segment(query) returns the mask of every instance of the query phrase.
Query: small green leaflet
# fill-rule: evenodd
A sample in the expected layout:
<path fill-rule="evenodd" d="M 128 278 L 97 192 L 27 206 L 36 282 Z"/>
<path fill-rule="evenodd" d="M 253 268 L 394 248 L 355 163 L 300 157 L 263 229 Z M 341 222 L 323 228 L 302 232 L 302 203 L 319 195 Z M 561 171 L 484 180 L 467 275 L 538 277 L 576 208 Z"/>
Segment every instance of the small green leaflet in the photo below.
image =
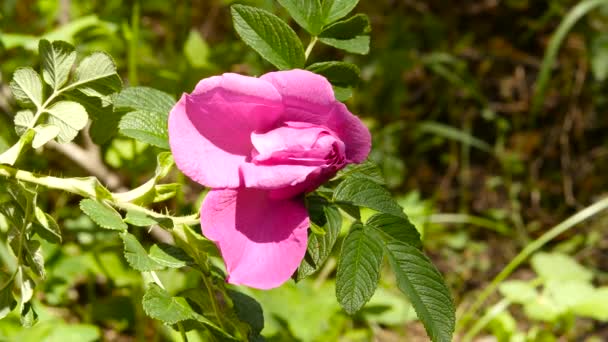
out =
<path fill-rule="evenodd" d="M 27 109 L 25 110 L 21 110 L 16 113 L 14 118 L 15 130 L 18 135 L 21 136 L 26 132 L 28 128 L 33 126 L 34 114 L 32 110 Z"/>
<path fill-rule="evenodd" d="M 39 54 L 41 58 L 42 68 L 42 73 L 44 81 L 55 90 L 60 89 L 67 81 L 72 67 L 76 59 L 76 53 L 73 46 L 63 41 L 55 41 L 51 43 L 47 40 L 42 39 L 39 43 Z"/>
<path fill-rule="evenodd" d="M 356 86 L 360 79 L 359 77 L 360 71 L 358 67 L 354 64 L 350 63 L 335 61 L 330 61 L 328 62 L 322 62 L 313 64 L 307 67 L 306 69 L 326 77 L 332 85 L 345 87 L 352 86 Z"/>
<path fill-rule="evenodd" d="M 149 317 L 156 319 L 168 324 L 174 324 L 181 321 L 195 318 L 195 313 L 185 299 L 181 297 L 173 297 L 163 289 L 155 284 L 150 284 L 149 287 L 143 297 L 142 303 L 144 310 Z"/>
<path fill-rule="evenodd" d="M 32 142 L 32 147 L 36 149 L 42 146 L 59 135 L 61 131 L 59 127 L 52 125 L 39 125 L 34 128 L 36 134 Z"/>
<path fill-rule="evenodd" d="M 323 0 L 323 4 L 322 11 L 324 19 L 324 24 L 330 24 L 342 18 L 352 11 L 356 6 L 360 0 Z"/>
<path fill-rule="evenodd" d="M 121 118 L 119 125 L 119 130 L 122 135 L 165 149 L 169 149 L 167 127 L 167 118 L 157 113 L 144 111 L 134 111 L 126 114 Z"/>
<path fill-rule="evenodd" d="M 335 190 L 333 196 L 335 202 L 345 202 L 353 205 L 370 208 L 380 212 L 390 214 L 401 217 L 405 217 L 402 209 L 393 199 L 389 191 L 377 183 L 367 178 L 349 177 L 340 183 Z"/>
<path fill-rule="evenodd" d="M 297 0 L 278 0 L 281 6 L 285 8 L 296 22 L 313 36 L 317 36 L 320 32 L 324 24 L 320 0 L 309 0 L 305 1 Z"/>
<path fill-rule="evenodd" d="M 45 111 L 49 114 L 49 123 L 59 128 L 58 139 L 61 143 L 72 141 L 77 135 L 79 131 L 85 127 L 88 121 L 88 116 L 84 107 L 79 103 L 71 101 L 58 101 Z"/>
<path fill-rule="evenodd" d="M 168 115 L 176 101 L 169 95 L 161 91 L 155 89 L 144 87 L 131 87 L 125 89 L 119 93 L 114 102 L 115 109 L 122 110 L 131 110 L 121 118 L 119 125 L 120 134 L 165 149 L 169 149 L 168 140 L 168 129 L 167 127 Z"/>
<path fill-rule="evenodd" d="M 47 241 L 53 243 L 57 244 L 62 242 L 62 237 L 60 228 L 54 219 L 50 215 L 46 213 L 36 206 L 34 209 L 34 215 L 39 225 L 35 225 L 36 233 L 41 237 Z"/>
<path fill-rule="evenodd" d="M 351 315 L 355 313 L 372 297 L 378 284 L 380 273 L 380 268 L 383 257 L 383 251 L 382 246 L 378 239 L 374 236 L 369 234 L 360 223 L 356 223 L 351 227 L 351 231 L 347 236 L 343 244 L 338 265 L 336 279 L 336 296 L 338 301 L 345 311 Z"/>
<path fill-rule="evenodd" d="M 74 76 L 74 81 L 65 88 L 77 89 L 89 96 L 104 96 L 118 91 L 122 86 L 122 82 L 116 71 L 116 67 L 113 60 L 108 54 L 101 52 L 95 52 L 82 60 L 76 70 Z"/>
<path fill-rule="evenodd" d="M 85 199 L 80 202 L 80 209 L 96 223 L 103 228 L 124 231 L 128 228 L 127 224 L 123 222 L 121 215 L 113 208 L 103 203 L 90 199 Z"/>
<path fill-rule="evenodd" d="M 369 53 L 369 49 L 370 39 L 369 35 L 370 27 L 369 20 L 365 14 L 358 14 L 345 20 L 334 23 L 325 29 L 319 36 L 319 40 L 324 44 L 353 53 L 360 54 L 365 54 Z"/>
<path fill-rule="evenodd" d="M 343 169 L 339 171 L 336 177 L 339 178 L 347 178 L 349 177 L 364 178 L 381 185 L 385 185 L 384 177 L 378 165 L 368 159 L 362 163 L 358 164 L 350 164 Z"/>
<path fill-rule="evenodd" d="M 30 267 L 31 270 L 42 279 L 45 279 L 46 275 L 44 264 L 44 258 L 42 254 L 42 250 L 40 242 L 36 240 L 28 240 L 23 244 L 23 248 L 25 264 Z"/>
<path fill-rule="evenodd" d="M 126 231 L 120 234 L 124 244 L 124 254 L 125 258 L 131 267 L 136 270 L 141 272 L 152 271 L 158 270 L 164 268 L 147 255 L 148 254 L 144 248 L 139 242 L 136 237 Z"/>
<path fill-rule="evenodd" d="M 42 107 L 43 96 L 42 83 L 38 74 L 30 66 L 25 68 L 19 68 L 14 72 L 13 77 L 9 85 L 10 88 L 17 102 L 24 107 L 34 107 L 38 108 Z"/>
<path fill-rule="evenodd" d="M 177 268 L 184 267 L 194 262 L 194 260 L 182 249 L 178 247 L 168 244 L 160 243 L 154 245 L 150 248 L 149 257 L 157 263 L 163 266 L 173 268 Z"/>
<path fill-rule="evenodd" d="M 252 48 L 265 59 L 280 69 L 283 70 L 303 67 L 305 59 L 303 47 L 296 33 L 283 21 L 278 17 L 267 11 L 244 5 L 232 5 L 231 10 L 234 26 L 237 32 L 244 42 Z"/>

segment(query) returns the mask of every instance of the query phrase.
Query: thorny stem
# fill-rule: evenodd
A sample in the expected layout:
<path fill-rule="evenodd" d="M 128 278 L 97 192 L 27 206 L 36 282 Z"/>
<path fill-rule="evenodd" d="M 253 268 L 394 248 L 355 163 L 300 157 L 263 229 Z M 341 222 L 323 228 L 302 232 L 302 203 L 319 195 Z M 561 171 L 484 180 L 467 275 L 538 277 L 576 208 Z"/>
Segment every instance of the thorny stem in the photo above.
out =
<path fill-rule="evenodd" d="M 32 184 L 40 185 L 49 189 L 61 190 L 87 198 L 102 200 L 106 200 L 115 207 L 127 211 L 136 211 L 157 219 L 171 219 L 175 225 L 183 224 L 191 226 L 198 224 L 198 214 L 186 216 L 174 216 L 162 214 L 151 210 L 130 202 L 120 201 L 118 194 L 111 193 L 100 185 L 96 178 L 92 177 L 84 178 L 62 178 L 35 174 L 30 172 L 18 169 L 5 165 L 0 165 L 0 177 L 11 178 Z"/>

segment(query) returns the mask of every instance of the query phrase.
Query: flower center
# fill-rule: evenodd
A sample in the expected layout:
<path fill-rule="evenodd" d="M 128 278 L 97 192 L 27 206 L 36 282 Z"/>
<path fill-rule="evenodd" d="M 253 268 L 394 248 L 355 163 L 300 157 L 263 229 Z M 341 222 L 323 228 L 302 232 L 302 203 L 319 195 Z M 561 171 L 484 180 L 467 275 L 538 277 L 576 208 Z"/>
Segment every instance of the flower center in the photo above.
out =
<path fill-rule="evenodd" d="M 282 126 L 262 134 L 252 133 L 251 137 L 254 148 L 252 152 L 252 162 L 257 165 L 292 165 L 315 166 L 337 170 L 345 166 L 345 146 L 335 133 L 325 127 L 301 122 L 287 122 Z"/>

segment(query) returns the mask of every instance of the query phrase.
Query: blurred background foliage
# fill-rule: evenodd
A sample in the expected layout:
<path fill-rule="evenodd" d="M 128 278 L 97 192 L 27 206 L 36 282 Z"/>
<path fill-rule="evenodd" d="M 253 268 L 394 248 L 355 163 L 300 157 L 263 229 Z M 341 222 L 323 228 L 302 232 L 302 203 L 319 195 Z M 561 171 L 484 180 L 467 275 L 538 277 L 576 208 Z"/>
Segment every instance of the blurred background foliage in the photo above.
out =
<path fill-rule="evenodd" d="M 608 119 L 608 6 L 594 10 L 577 23 L 564 40 L 538 115 L 531 115 L 534 87 L 550 37 L 578 0 L 464 0 L 452 3 L 439 0 L 363 0 L 354 11 L 368 14 L 372 22 L 372 41 L 369 56 L 351 55 L 317 44 L 309 61 L 343 59 L 360 66 L 362 81 L 347 103 L 351 111 L 361 116 L 372 130 L 374 138 L 371 158 L 380 164 L 393 192 L 423 235 L 425 247 L 446 278 L 460 312 L 521 249 L 556 224 L 602 197 L 608 188 Z M 15 108 L 7 84 L 17 66 L 38 66 L 37 41 L 40 37 L 70 41 L 82 53 L 103 49 L 114 57 L 126 84 L 151 86 L 175 95 L 191 90 L 201 78 L 225 72 L 259 75 L 273 68 L 238 39 L 230 21 L 229 0 L 1 0 L 0 5 L 0 151 L 16 140 L 11 126 Z M 101 231 L 77 210 L 74 197 L 49 191 L 46 205 L 64 229 L 63 246 L 44 245 L 48 275 L 36 300 L 41 321 L 33 328 L 21 329 L 18 317 L 9 316 L 0 322 L 0 340 L 19 341 L 159 341 L 175 339 L 174 332 L 147 318 L 139 305 L 142 293 L 140 276 L 125 265 L 120 238 Z M 469 338 L 490 336 L 499 341 L 608 341 L 608 253 L 607 216 L 601 214 L 547 245 L 548 253 L 535 255 L 531 264 L 518 269 L 478 315 L 482 318 Z M 266 326 L 263 334 L 271 341 L 426 341 L 426 334 L 406 301 L 399 297 L 389 276 L 385 276 L 378 293 L 360 314 L 349 318 L 335 302 L 333 282 L 336 261 L 332 259 L 315 278 L 266 292 L 248 290 L 265 308 Z M 138 185 L 154 171 L 155 158 L 149 147 L 120 137 L 93 151 L 108 167 L 105 180 L 117 188 Z M 29 169 L 67 176 L 87 175 L 86 167 L 70 160 L 61 149 L 49 149 L 20 162 Z M 202 189 L 174 173 L 176 180 L 189 185 L 170 205 L 174 212 L 185 213 L 196 211 Z M 195 286 L 198 279 L 191 274 L 168 271 L 159 275 L 172 291 Z M 238 1 L 261 7 L 288 19 L 286 12 L 271 0 Z M 584 292 L 588 305 L 562 300 Z M 154 239 L 144 232 L 138 232 L 142 241 Z M 206 337 L 192 334 L 190 339 L 205 341 Z M 573 279 L 574 287 L 557 285 Z M 560 268 L 567 276 L 554 278 Z"/>

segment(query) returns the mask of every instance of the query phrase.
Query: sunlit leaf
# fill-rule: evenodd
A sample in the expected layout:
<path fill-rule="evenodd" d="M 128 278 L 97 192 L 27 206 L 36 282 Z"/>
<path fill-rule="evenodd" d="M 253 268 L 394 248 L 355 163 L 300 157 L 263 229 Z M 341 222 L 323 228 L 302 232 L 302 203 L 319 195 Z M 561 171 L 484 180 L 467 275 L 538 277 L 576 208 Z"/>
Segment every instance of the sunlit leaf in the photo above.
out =
<path fill-rule="evenodd" d="M 59 101 L 46 110 L 49 114 L 49 123 L 54 126 L 58 127 L 60 131 L 57 137 L 59 142 L 68 142 L 73 140 L 77 135 L 79 131 L 85 127 L 88 121 L 88 116 L 84 107 L 79 103 L 71 101 Z"/>
<path fill-rule="evenodd" d="M 67 81 L 72 67 L 76 59 L 76 53 L 73 46 L 63 41 L 53 41 L 52 43 L 44 39 L 39 42 L 39 53 L 42 65 L 42 73 L 44 81 L 55 90 L 60 89 Z"/>
<path fill-rule="evenodd" d="M 103 203 L 90 199 L 85 199 L 80 202 L 80 209 L 96 223 L 103 228 L 122 231 L 127 230 L 128 226 L 124 223 L 120 214 L 113 208 Z"/>
<path fill-rule="evenodd" d="M 256 51 L 265 59 L 280 69 L 290 69 L 303 67 L 305 58 L 304 55 L 304 50 L 298 37 L 292 29 L 283 21 L 275 15 L 264 10 L 248 6 L 240 5 L 232 5 L 231 10 L 232 16 L 235 29 L 244 42 Z"/>
<path fill-rule="evenodd" d="M 12 92 L 16 100 L 23 106 L 41 108 L 43 99 L 42 84 L 40 77 L 36 71 L 29 67 L 19 68 L 14 72 L 13 77 L 9 85 Z"/>

